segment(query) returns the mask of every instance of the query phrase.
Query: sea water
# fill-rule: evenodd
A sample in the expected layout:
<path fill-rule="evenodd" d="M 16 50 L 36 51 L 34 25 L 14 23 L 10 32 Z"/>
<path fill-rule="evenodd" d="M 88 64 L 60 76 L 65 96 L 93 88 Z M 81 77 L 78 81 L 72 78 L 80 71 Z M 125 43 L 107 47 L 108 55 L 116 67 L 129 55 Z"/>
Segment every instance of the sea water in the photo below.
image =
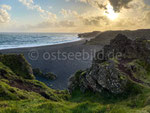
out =
<path fill-rule="evenodd" d="M 80 40 L 77 35 L 76 33 L 0 33 L 0 49 L 5 49 L 16 48 L 33 47 L 39 46 L 52 45 L 64 43 L 72 42 Z"/>

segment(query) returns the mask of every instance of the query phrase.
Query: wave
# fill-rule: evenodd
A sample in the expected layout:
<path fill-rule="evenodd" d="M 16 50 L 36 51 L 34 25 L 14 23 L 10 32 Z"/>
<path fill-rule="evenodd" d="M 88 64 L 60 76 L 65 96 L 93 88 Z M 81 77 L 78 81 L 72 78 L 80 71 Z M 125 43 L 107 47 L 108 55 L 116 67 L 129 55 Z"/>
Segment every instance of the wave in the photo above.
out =
<path fill-rule="evenodd" d="M 80 40 L 77 36 L 77 34 L 73 33 L 0 33 L 0 47 L 1 51 L 3 49 L 18 48 L 31 47 L 41 46 L 50 45 L 60 44 L 65 43 L 72 42 Z"/>

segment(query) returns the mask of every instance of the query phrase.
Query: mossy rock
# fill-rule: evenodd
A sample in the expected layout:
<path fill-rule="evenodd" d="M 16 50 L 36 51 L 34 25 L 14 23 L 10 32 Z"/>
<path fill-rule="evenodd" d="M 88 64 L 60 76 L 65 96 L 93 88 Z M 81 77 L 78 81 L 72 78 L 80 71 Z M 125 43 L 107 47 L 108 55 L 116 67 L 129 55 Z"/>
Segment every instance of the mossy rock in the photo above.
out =
<path fill-rule="evenodd" d="M 29 79 L 33 79 L 35 78 L 33 74 L 31 66 L 26 60 L 23 55 L 19 54 L 21 55 L 12 54 L 8 54 L 10 55 L 0 55 L 0 62 L 1 62 L 5 65 L 9 67 L 17 76 L 21 76 L 22 78 Z"/>
<path fill-rule="evenodd" d="M 45 74 L 43 73 L 42 72 L 39 68 L 35 68 L 34 70 L 33 68 L 33 74 L 36 76 L 38 76 L 46 78 L 50 80 L 54 80 L 58 78 L 57 77 L 54 73 L 49 72 Z"/>
<path fill-rule="evenodd" d="M 6 100 L 8 99 L 11 100 L 24 99 L 22 98 L 30 97 L 30 95 L 26 96 L 26 94 L 30 93 L 34 93 L 43 97 L 51 100 L 56 101 L 60 99 L 54 92 L 54 90 L 53 90 L 40 81 L 34 80 L 34 77 L 32 73 L 32 69 L 28 63 L 24 58 L 22 55 L 4 55 L 0 56 L 0 93 L 0 98 Z M 14 62 L 16 63 L 13 63 Z"/>
<path fill-rule="evenodd" d="M 49 73 L 44 74 L 43 76 L 48 79 L 53 80 L 57 79 L 57 76 L 54 74 L 49 72 Z"/>
<path fill-rule="evenodd" d="M 10 68 L 6 66 L 2 63 L 0 61 L 0 100 L 12 100 L 27 99 L 27 98 L 32 96 L 32 92 L 33 93 L 40 96 L 51 100 L 56 101 L 60 99 L 54 92 L 54 90 L 50 88 L 43 83 L 39 81 L 35 80 L 25 79 L 22 77 L 16 75 Z"/>
<path fill-rule="evenodd" d="M 80 81 L 80 77 L 85 74 L 85 71 L 80 70 L 76 72 L 74 76 L 75 76 L 76 81 L 80 82 L 78 81 Z"/>
<path fill-rule="evenodd" d="M 17 78 L 16 74 L 8 67 L 4 65 L 4 64 L 0 62 L 0 79 L 8 79 L 6 80 L 11 79 L 12 79 L 12 80 L 16 78 Z"/>
<path fill-rule="evenodd" d="M 36 76 L 43 76 L 43 75 L 42 71 L 38 68 L 34 68 L 36 69 L 33 69 L 33 74 Z"/>

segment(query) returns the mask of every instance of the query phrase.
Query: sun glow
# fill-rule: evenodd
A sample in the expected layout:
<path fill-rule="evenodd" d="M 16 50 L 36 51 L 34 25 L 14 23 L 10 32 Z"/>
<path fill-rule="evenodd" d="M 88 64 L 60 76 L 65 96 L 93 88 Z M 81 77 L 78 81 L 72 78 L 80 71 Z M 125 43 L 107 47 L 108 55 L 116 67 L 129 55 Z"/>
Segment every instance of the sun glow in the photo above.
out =
<path fill-rule="evenodd" d="M 113 8 L 110 4 L 109 2 L 106 7 L 107 8 L 107 12 L 106 10 L 104 14 L 105 15 L 111 20 L 115 20 L 118 16 L 118 13 L 115 13 L 114 9 Z"/>

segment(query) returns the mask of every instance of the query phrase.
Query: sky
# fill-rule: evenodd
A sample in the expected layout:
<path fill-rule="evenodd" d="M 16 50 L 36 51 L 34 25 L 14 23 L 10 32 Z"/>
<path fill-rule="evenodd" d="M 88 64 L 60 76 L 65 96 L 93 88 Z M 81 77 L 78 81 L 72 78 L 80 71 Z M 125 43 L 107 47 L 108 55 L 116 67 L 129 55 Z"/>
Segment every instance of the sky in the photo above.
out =
<path fill-rule="evenodd" d="M 126 30 L 145 29 L 150 28 L 150 0 L 0 0 L 0 32 L 83 32 L 96 31 L 117 30 Z"/>

